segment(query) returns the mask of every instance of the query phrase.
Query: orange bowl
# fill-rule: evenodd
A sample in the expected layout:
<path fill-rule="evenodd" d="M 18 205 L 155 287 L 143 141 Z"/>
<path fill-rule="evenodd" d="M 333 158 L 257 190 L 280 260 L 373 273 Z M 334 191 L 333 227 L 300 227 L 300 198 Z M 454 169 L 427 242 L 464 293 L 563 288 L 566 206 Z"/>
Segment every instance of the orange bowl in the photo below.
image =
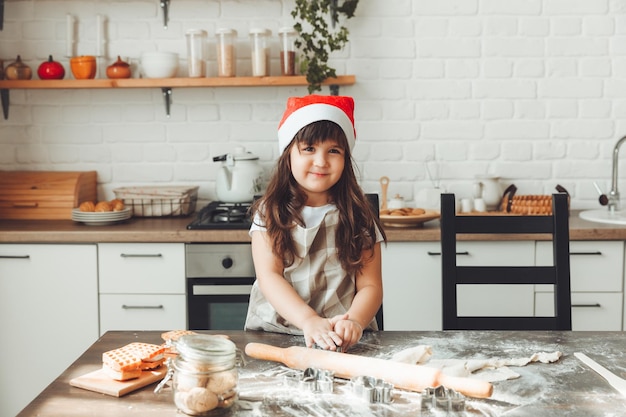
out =
<path fill-rule="evenodd" d="M 70 60 L 70 67 L 73 74 L 76 79 L 91 79 L 95 78 L 96 73 L 97 69 L 97 65 L 96 60 L 94 56 L 80 56 L 78 57 L 72 57 Z"/>

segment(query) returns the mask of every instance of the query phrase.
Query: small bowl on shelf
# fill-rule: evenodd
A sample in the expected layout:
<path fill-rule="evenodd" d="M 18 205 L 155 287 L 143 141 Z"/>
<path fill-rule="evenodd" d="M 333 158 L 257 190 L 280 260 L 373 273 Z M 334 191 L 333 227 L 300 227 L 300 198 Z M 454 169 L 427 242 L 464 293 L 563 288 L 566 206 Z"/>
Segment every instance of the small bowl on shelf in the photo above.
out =
<path fill-rule="evenodd" d="M 144 52 L 141 57 L 141 66 L 143 74 L 146 78 L 171 78 L 176 76 L 178 71 L 179 57 L 177 53 L 161 52 Z"/>
<path fill-rule="evenodd" d="M 94 79 L 97 71 L 97 64 L 95 56 L 88 56 L 79 56 L 70 58 L 70 67 L 75 79 Z"/>

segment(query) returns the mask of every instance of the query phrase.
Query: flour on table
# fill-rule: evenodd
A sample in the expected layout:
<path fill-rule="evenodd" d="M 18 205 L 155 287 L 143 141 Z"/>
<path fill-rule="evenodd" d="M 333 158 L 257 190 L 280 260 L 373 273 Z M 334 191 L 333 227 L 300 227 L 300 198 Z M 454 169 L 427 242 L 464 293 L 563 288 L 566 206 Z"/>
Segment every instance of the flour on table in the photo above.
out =
<path fill-rule="evenodd" d="M 539 352 L 525 358 L 487 359 L 431 359 L 433 352 L 431 347 L 426 345 L 419 345 L 414 347 L 408 348 L 394 354 L 391 359 L 398 362 L 422 365 L 440 369 L 447 375 L 452 376 L 469 377 L 486 381 L 493 382 L 518 378 L 520 375 L 508 368 L 508 366 L 521 367 L 533 362 L 550 363 L 558 361 L 562 354 L 560 351 L 550 352 Z"/>

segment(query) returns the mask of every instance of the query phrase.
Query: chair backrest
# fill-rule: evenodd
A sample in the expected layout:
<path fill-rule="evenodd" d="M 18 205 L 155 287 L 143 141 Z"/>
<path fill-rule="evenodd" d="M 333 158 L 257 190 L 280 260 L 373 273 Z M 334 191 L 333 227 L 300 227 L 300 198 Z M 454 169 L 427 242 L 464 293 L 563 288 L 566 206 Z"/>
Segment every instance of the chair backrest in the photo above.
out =
<path fill-rule="evenodd" d="M 366 193 L 365 195 L 374 210 L 375 215 L 379 215 L 380 206 L 379 205 L 379 198 L 378 194 L 374 193 Z M 379 330 L 384 330 L 383 319 L 383 309 L 382 304 L 376 315 L 376 320 Z"/>
<path fill-rule="evenodd" d="M 480 216 L 456 215 L 454 194 L 441 194 L 441 228 L 443 323 L 443 330 L 571 330 L 571 309 L 568 207 L 568 197 L 564 192 L 552 195 L 552 215 L 531 215 L 527 216 L 509 215 L 484 215 Z M 551 317 L 511 317 L 459 316 L 457 302 L 457 284 L 553 284 L 554 288 L 555 315 Z M 457 236 L 461 234 L 548 234 L 552 236 L 553 256 L 553 266 L 457 266 Z"/>

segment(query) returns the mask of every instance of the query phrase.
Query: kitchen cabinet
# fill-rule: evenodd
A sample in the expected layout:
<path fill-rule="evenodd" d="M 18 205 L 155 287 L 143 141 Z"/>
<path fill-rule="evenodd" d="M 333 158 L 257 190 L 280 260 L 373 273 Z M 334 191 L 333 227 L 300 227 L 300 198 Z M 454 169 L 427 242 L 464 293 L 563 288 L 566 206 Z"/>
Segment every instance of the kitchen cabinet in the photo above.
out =
<path fill-rule="evenodd" d="M 572 306 L 572 326 L 574 331 L 622 330 L 623 326 L 624 242 L 620 241 L 571 241 L 570 248 Z M 552 315 L 554 310 L 552 285 L 536 286 L 535 299 L 535 315 Z M 552 265 L 552 248 L 550 242 L 537 242 L 537 265 Z"/>
<path fill-rule="evenodd" d="M 97 259 L 97 247 L 93 244 L 0 244 L 0 320 L 2 331 L 2 354 L 0 358 L 0 416 L 14 416 L 98 338 Z"/>
<path fill-rule="evenodd" d="M 383 310 L 384 329 L 388 331 L 395 330 L 441 330 L 442 326 L 441 301 L 441 269 L 440 242 L 389 242 L 382 246 Z"/>
<path fill-rule="evenodd" d="M 107 330 L 153 330 L 186 329 L 185 264 L 184 243 L 102 243 L 98 246 L 99 266 L 100 333 L 104 334 Z"/>
<path fill-rule="evenodd" d="M 389 242 L 383 250 L 383 294 L 384 325 L 386 330 L 442 330 L 441 259 L 440 242 Z M 530 285 L 466 285 L 458 287 L 458 310 L 460 315 L 508 315 L 515 316 L 534 315 L 534 286 Z M 534 241 L 518 241 L 496 242 L 490 241 L 470 242 L 458 242 L 458 265 L 533 265 L 535 261 Z"/>

